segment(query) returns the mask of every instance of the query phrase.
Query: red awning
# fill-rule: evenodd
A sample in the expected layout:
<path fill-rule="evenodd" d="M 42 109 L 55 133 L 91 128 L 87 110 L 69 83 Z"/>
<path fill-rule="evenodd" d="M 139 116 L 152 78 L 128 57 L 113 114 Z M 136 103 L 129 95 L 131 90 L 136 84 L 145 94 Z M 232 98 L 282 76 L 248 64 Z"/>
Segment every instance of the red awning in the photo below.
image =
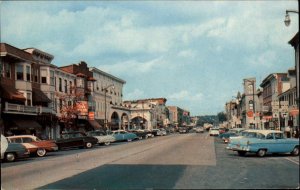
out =
<path fill-rule="evenodd" d="M 263 116 L 263 119 L 270 119 L 268 120 L 272 119 L 272 116 Z"/>
<path fill-rule="evenodd" d="M 299 109 L 293 109 L 292 110 L 291 109 L 289 113 L 291 116 L 295 116 L 299 115 Z"/>
<path fill-rule="evenodd" d="M 26 102 L 26 99 L 21 92 L 20 92 L 15 88 L 12 86 L 4 85 L 2 83 L 0 87 L 1 91 L 1 97 L 12 100 L 16 100 L 24 102 L 25 100 Z"/>

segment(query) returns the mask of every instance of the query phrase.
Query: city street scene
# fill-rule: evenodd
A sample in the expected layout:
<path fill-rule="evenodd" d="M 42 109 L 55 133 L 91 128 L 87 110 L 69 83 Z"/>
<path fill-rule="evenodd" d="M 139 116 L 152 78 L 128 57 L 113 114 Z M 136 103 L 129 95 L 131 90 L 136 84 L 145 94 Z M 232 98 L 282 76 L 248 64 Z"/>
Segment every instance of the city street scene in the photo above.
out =
<path fill-rule="evenodd" d="M 298 0 L 282 1 L 97 1 L 0 1 L 0 40 L 0 121 L 1 143 L 1 190 L 46 189 L 223 189 L 299 189 L 299 4 Z"/>

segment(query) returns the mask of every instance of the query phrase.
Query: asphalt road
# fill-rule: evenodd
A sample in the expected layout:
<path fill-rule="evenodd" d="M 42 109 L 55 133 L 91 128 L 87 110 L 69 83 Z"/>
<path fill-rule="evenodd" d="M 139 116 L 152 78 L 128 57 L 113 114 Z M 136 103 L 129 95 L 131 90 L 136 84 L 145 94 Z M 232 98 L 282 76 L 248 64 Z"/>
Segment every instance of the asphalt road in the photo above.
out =
<path fill-rule="evenodd" d="M 190 133 L 192 134 L 176 134 L 144 140 L 126 143 L 120 143 L 109 146 L 102 146 L 87 150 L 80 149 L 51 153 L 46 158 L 35 158 L 14 163 L 5 163 L 1 164 L 1 185 L 3 189 L 217 189 L 282 189 L 299 188 L 299 157 L 293 157 L 289 155 L 270 155 L 263 158 L 259 158 L 254 155 L 248 155 L 245 157 L 240 157 L 234 152 L 225 149 L 226 145 L 222 143 L 218 137 L 209 137 L 207 133 L 201 134 Z"/>

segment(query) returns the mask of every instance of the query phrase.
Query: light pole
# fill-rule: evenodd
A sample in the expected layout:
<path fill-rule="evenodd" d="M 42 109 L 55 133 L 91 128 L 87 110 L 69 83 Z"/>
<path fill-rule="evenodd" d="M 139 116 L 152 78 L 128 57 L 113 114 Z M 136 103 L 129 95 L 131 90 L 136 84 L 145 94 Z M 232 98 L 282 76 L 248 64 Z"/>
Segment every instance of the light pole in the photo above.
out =
<path fill-rule="evenodd" d="M 295 13 L 299 14 L 299 12 L 295 10 L 286 10 L 286 14 L 284 22 L 286 26 L 289 26 L 291 21 L 290 18 L 289 13 Z"/>
<path fill-rule="evenodd" d="M 255 104 L 254 89 L 254 80 L 243 79 L 245 80 L 243 81 L 246 81 L 250 83 L 251 83 L 252 87 L 252 91 L 253 105 L 253 112 L 254 124 L 254 128 L 256 128 L 255 119 L 256 112 L 255 111 Z"/>
<path fill-rule="evenodd" d="M 107 113 L 106 109 L 107 111 L 107 106 L 106 105 L 107 105 L 106 101 L 106 97 L 107 89 L 111 87 L 114 89 L 114 84 L 111 84 L 109 85 L 104 88 L 103 87 L 104 93 L 105 97 L 104 95 L 105 100 L 105 111 L 104 116 L 105 114 L 104 119 L 104 124 L 106 129 L 108 130 L 107 123 L 107 121 L 106 114 L 107 116 L 106 111 Z"/>

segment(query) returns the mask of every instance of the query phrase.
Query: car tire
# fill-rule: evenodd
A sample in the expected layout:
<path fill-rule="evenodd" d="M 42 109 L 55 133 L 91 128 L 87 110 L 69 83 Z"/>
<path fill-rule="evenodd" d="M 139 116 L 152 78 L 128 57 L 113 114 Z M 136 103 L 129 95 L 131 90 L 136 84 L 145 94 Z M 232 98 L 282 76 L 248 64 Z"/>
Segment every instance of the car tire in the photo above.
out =
<path fill-rule="evenodd" d="M 131 139 L 127 139 L 128 142 L 131 142 L 133 140 Z"/>
<path fill-rule="evenodd" d="M 92 148 L 92 146 L 93 146 L 91 142 L 86 142 L 85 145 L 86 148 Z"/>
<path fill-rule="evenodd" d="M 106 142 L 103 144 L 107 146 L 110 145 L 110 142 L 108 141 L 109 142 Z"/>
<path fill-rule="evenodd" d="M 238 155 L 241 156 L 245 156 L 246 154 L 246 152 L 244 151 L 238 151 Z"/>
<path fill-rule="evenodd" d="M 16 156 L 15 153 L 6 153 L 5 156 L 5 160 L 9 162 L 14 162 L 16 160 Z"/>
<path fill-rule="evenodd" d="M 259 149 L 257 152 L 257 156 L 262 157 L 264 157 L 266 154 L 267 150 L 265 149 Z"/>
<path fill-rule="evenodd" d="M 147 136 L 146 134 L 145 139 L 148 139 L 148 135 Z"/>
<path fill-rule="evenodd" d="M 140 138 L 139 136 L 139 140 L 142 140 L 143 139 L 142 135 Z"/>
<path fill-rule="evenodd" d="M 46 154 L 46 150 L 44 148 L 40 148 L 36 151 L 36 155 L 39 157 L 44 157 Z"/>
<path fill-rule="evenodd" d="M 296 147 L 295 147 L 291 153 L 293 156 L 298 156 L 299 154 L 299 146 L 298 146 Z"/>

